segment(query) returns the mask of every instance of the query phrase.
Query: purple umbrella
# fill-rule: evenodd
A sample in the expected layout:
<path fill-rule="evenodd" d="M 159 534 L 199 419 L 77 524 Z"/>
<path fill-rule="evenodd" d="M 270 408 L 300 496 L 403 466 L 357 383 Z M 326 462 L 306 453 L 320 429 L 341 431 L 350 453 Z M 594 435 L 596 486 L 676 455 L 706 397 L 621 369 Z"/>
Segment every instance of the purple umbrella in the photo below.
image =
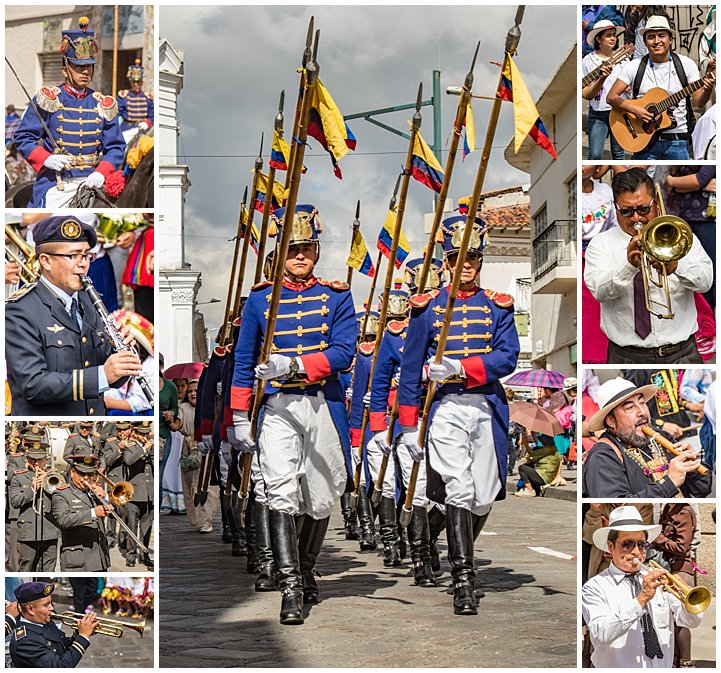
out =
<path fill-rule="evenodd" d="M 514 374 L 502 383 L 505 385 L 516 386 L 562 389 L 564 380 L 566 377 L 562 374 L 554 371 L 542 369 L 524 369 Z"/>

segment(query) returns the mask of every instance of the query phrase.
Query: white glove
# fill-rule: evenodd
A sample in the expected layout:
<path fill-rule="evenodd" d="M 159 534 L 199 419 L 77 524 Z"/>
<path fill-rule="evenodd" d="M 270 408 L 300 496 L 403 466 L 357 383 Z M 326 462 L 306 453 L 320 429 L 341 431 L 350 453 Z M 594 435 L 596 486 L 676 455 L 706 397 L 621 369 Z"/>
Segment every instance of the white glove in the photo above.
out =
<path fill-rule="evenodd" d="M 373 436 L 373 440 L 380 450 L 384 456 L 389 456 L 391 452 L 391 447 L 388 443 L 387 438 L 387 431 L 383 430 L 385 431 L 375 433 Z"/>
<path fill-rule="evenodd" d="M 371 396 L 371 392 L 369 391 L 364 395 L 363 400 L 363 404 L 366 408 L 370 406 Z"/>
<path fill-rule="evenodd" d="M 148 123 L 146 121 L 142 121 L 137 124 L 137 128 L 143 131 L 147 131 L 149 127 Z"/>
<path fill-rule="evenodd" d="M 198 443 L 198 447 L 202 454 L 205 455 L 213 450 L 213 439 L 212 435 L 202 435 L 202 442 Z"/>
<path fill-rule="evenodd" d="M 360 463 L 359 447 L 351 447 L 351 455 L 352 461 L 354 468 Z"/>
<path fill-rule="evenodd" d="M 352 401 L 353 393 L 352 387 L 351 389 L 350 387 L 346 389 L 345 396 L 347 401 Z"/>
<path fill-rule="evenodd" d="M 460 375 L 462 370 L 461 361 L 443 356 L 440 364 L 435 364 L 435 358 L 433 357 L 428 359 L 428 379 L 435 381 L 440 381 L 451 377 Z"/>
<path fill-rule="evenodd" d="M 71 160 L 68 155 L 58 154 L 52 154 L 47 157 L 43 163 L 44 166 L 51 170 L 59 171 L 65 169 L 69 166 Z"/>
<path fill-rule="evenodd" d="M 97 189 L 103 186 L 105 180 L 105 176 L 101 173 L 97 171 L 94 171 L 84 180 L 83 185 L 89 188 L 93 188 Z"/>
<path fill-rule="evenodd" d="M 239 414 L 234 414 L 234 426 L 231 440 L 231 428 L 228 428 L 228 440 L 235 449 L 244 453 L 255 451 L 255 443 L 251 436 L 251 423 L 249 419 Z"/>
<path fill-rule="evenodd" d="M 218 396 L 222 395 L 223 388 L 222 387 L 222 382 L 219 381 L 216 385 L 216 393 Z"/>
<path fill-rule="evenodd" d="M 291 357 L 279 354 L 271 354 L 268 363 L 256 365 L 255 372 L 257 378 L 265 380 L 279 378 L 284 376 L 290 372 Z"/>
<path fill-rule="evenodd" d="M 402 426 L 402 436 L 401 441 L 408 451 L 411 457 L 414 462 L 419 462 L 424 459 L 424 450 L 420 447 L 418 442 L 419 432 L 418 428 L 411 426 Z"/>

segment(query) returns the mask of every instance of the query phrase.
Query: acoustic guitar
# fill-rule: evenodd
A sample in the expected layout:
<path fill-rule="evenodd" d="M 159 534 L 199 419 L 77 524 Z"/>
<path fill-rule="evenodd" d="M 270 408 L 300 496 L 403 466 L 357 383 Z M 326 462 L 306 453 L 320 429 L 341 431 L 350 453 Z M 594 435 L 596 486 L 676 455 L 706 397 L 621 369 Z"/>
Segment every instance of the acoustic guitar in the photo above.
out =
<path fill-rule="evenodd" d="M 654 142 L 663 131 L 675 125 L 675 121 L 669 113 L 670 109 L 676 106 L 687 97 L 704 87 L 704 78 L 690 83 L 678 92 L 671 94 L 660 88 L 652 88 L 640 98 L 629 101 L 644 108 L 654 115 L 653 119 L 649 121 L 643 121 L 635 115 L 615 108 L 611 109 L 609 120 L 612 133 L 622 148 L 628 152 L 637 153 L 646 149 Z"/>
<path fill-rule="evenodd" d="M 616 65 L 632 55 L 634 51 L 634 44 L 628 44 L 615 52 L 605 61 L 594 69 L 582 77 L 581 88 L 584 88 L 595 81 L 600 77 L 602 66 L 607 65 L 614 67 Z"/>

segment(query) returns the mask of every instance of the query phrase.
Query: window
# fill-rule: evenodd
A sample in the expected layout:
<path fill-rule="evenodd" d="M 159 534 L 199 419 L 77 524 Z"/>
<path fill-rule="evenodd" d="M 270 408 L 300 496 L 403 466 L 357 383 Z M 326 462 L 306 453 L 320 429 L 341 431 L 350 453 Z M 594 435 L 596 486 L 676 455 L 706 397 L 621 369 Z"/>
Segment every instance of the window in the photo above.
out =
<path fill-rule="evenodd" d="M 547 213 L 547 208 L 545 203 L 542 208 L 533 216 L 533 225 L 532 238 L 535 239 L 547 228 L 548 224 Z"/>

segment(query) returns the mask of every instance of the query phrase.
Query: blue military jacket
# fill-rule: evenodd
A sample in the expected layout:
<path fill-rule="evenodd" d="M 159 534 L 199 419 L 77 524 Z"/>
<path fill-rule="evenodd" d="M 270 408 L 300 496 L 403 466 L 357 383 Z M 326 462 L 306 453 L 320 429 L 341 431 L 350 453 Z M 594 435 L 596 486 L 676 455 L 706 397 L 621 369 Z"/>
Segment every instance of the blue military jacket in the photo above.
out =
<path fill-rule="evenodd" d="M 136 127 L 138 123 L 145 121 L 150 122 L 150 126 L 154 121 L 154 103 L 152 94 L 145 92 L 133 92 L 129 90 L 122 90 L 118 92 L 118 110 L 119 114 L 122 118 L 121 130 L 124 131 Z"/>
<path fill-rule="evenodd" d="M 400 366 L 403 352 L 405 348 L 407 336 L 408 319 L 400 321 L 389 321 L 377 357 L 371 389 L 370 414 L 370 428 L 373 433 L 387 429 L 387 410 L 393 403 L 394 397 L 397 392 L 397 378 L 400 372 Z M 398 426 L 394 431 L 394 437 L 401 430 Z"/>
<path fill-rule="evenodd" d="M 83 636 L 77 635 L 71 637 L 65 636 L 55 623 L 51 622 L 45 625 L 36 624 L 21 619 L 12 633 L 9 648 L 14 668 L 75 668 L 90 645 L 90 641 Z"/>
<path fill-rule="evenodd" d="M 43 87 L 33 99 L 55 142 L 63 152 L 75 157 L 75 164 L 70 169 L 62 171 L 62 177 L 87 177 L 92 171 L 98 171 L 106 177 L 116 170 L 123 162 L 125 146 L 117 119 L 117 103 L 114 98 L 89 89 L 82 95 L 75 94 L 65 84 L 59 87 Z M 38 173 L 33 190 L 33 197 L 29 207 L 44 207 L 46 191 L 56 185 L 56 172 L 43 167 L 44 162 L 56 147 L 50 142 L 34 108 L 29 106 L 14 137 L 16 148 Z"/>

